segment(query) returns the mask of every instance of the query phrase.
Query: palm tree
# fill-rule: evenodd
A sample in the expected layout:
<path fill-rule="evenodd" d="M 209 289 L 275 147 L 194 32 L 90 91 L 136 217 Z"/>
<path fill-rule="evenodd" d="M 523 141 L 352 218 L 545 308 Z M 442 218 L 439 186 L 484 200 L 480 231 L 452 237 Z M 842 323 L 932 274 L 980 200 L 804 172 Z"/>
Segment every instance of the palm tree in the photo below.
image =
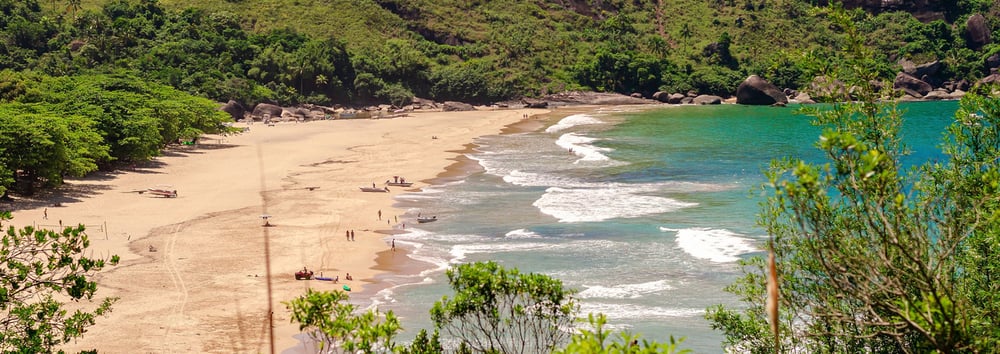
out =
<path fill-rule="evenodd" d="M 67 3 L 66 12 L 71 13 L 74 19 L 76 19 L 77 12 L 81 9 L 81 0 L 67 0 Z"/>

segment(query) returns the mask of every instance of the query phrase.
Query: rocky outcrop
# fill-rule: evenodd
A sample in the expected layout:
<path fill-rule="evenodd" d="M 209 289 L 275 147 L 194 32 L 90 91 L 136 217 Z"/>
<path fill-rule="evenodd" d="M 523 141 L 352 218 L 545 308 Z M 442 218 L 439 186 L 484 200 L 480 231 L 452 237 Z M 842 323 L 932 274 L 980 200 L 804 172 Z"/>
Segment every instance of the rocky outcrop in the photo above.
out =
<path fill-rule="evenodd" d="M 653 104 L 658 102 L 650 99 L 632 97 L 616 93 L 609 93 L 578 91 L 567 91 L 543 96 L 541 100 L 548 102 L 548 106 L 559 106 L 575 104 L 598 105 L 619 105 L 642 104 Z"/>
<path fill-rule="evenodd" d="M 698 105 L 709 105 L 720 104 L 723 102 L 723 98 L 719 96 L 711 95 L 699 95 L 693 99 L 691 103 Z"/>
<path fill-rule="evenodd" d="M 793 102 L 794 101 L 801 104 L 812 104 L 817 103 L 813 100 L 809 94 L 802 92 L 803 93 L 799 93 L 793 98 Z"/>
<path fill-rule="evenodd" d="M 538 100 L 530 99 L 525 98 L 520 101 L 524 104 L 525 108 L 547 108 L 548 106 L 548 102 L 542 100 Z"/>
<path fill-rule="evenodd" d="M 235 122 L 243 119 L 245 115 L 246 111 L 245 107 L 241 104 L 233 100 L 230 100 L 219 109 L 229 114 Z"/>
<path fill-rule="evenodd" d="M 903 72 L 899 72 L 896 77 L 893 84 L 893 90 L 901 90 L 911 96 L 919 98 L 923 97 L 929 93 L 933 88 L 930 84 Z"/>
<path fill-rule="evenodd" d="M 452 101 L 445 101 L 442 107 L 442 110 L 447 112 L 450 111 L 472 111 L 476 109 L 470 104 L 460 102 Z"/>
<path fill-rule="evenodd" d="M 259 103 L 254 109 L 252 115 L 253 119 L 264 119 L 266 114 L 268 118 L 277 118 L 282 116 L 283 109 L 279 106 L 271 104 L 263 103 Z"/>
<path fill-rule="evenodd" d="M 664 102 L 664 103 L 668 102 L 670 94 L 668 92 L 662 91 L 657 91 L 652 95 L 652 99 L 656 100 L 660 102 Z"/>
<path fill-rule="evenodd" d="M 764 105 L 787 104 L 788 100 L 784 93 L 774 85 L 756 75 L 751 75 L 738 86 L 736 93 L 736 103 L 747 105 Z"/>
<path fill-rule="evenodd" d="M 868 12 L 876 13 L 895 11 L 905 11 L 910 13 L 919 20 L 926 22 L 944 18 L 944 9 L 941 1 L 933 0 L 845 0 L 837 2 L 842 3 L 843 7 L 847 9 L 861 8 Z M 815 5 L 826 7 L 830 1 L 826 0 L 818 0 Z"/>
<path fill-rule="evenodd" d="M 832 98 L 835 100 L 842 100 L 848 93 L 848 89 L 843 82 L 824 76 L 817 76 L 810 82 L 809 89 L 809 94 L 814 97 L 827 98 Z"/>
<path fill-rule="evenodd" d="M 1000 68 L 1000 53 L 995 53 L 989 57 L 985 60 L 987 68 L 990 69 Z"/>
<path fill-rule="evenodd" d="M 967 37 L 969 47 L 977 50 L 990 43 L 991 42 L 989 26 L 984 16 L 980 14 L 975 14 L 968 19 L 966 23 L 966 39 Z"/>

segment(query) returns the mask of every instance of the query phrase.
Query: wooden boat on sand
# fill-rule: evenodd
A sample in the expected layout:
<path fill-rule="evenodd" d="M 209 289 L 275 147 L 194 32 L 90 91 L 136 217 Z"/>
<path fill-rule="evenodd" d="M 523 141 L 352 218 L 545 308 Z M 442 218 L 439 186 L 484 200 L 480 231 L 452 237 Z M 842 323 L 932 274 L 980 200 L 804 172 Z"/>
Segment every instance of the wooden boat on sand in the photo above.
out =
<path fill-rule="evenodd" d="M 389 192 L 389 189 L 385 187 L 380 188 L 376 187 L 358 187 L 360 188 L 362 192 Z"/>

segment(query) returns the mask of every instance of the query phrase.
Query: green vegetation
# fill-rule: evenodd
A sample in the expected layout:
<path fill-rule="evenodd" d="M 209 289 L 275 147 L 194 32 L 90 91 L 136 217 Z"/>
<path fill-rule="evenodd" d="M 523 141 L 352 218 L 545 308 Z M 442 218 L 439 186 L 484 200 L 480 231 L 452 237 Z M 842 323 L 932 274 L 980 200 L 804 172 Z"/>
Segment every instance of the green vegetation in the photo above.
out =
<path fill-rule="evenodd" d="M 92 302 L 98 286 L 92 279 L 94 275 L 106 266 L 118 264 L 118 256 L 111 256 L 108 260 L 82 256 L 90 243 L 82 225 L 77 227 L 67 227 L 61 231 L 38 229 L 29 226 L 18 230 L 11 226 L 4 232 L 0 246 L 0 262 L 5 270 L 0 273 L 0 312 L 5 314 L 0 320 L 0 353 L 51 353 L 57 347 L 83 335 L 88 327 L 94 325 L 97 317 L 109 312 L 116 298 L 103 298 L 92 311 L 85 308 L 84 302 Z M 11 219 L 11 212 L 0 212 L 0 222 Z M 73 300 L 72 313 L 62 303 L 63 299 Z"/>
<path fill-rule="evenodd" d="M 541 274 L 523 274 L 514 269 L 508 270 L 493 262 L 459 265 L 447 271 L 449 282 L 456 293 L 437 302 L 431 310 L 431 317 L 437 327 L 477 352 L 520 353 L 537 353 L 548 352 L 567 341 L 570 334 L 563 330 L 573 323 L 578 306 L 570 291 L 563 288 L 561 281 Z"/>
<path fill-rule="evenodd" d="M 780 341 L 774 338 L 765 313 L 764 259 L 757 257 L 743 263 L 746 276 L 727 288 L 749 306 L 743 310 L 715 306 L 706 317 L 726 335 L 726 345 L 751 353 L 788 352 L 991 352 L 1000 345 L 1000 333 L 996 332 L 998 299 L 994 272 L 1000 265 L 997 251 L 1000 184 L 1000 139 L 997 131 L 1000 120 L 1000 100 L 966 95 L 942 145 L 948 161 L 930 163 L 906 173 L 899 160 L 908 153 L 899 136 L 901 116 L 892 103 L 883 103 L 870 82 L 877 75 L 866 47 L 849 46 L 840 59 L 846 72 L 832 73 L 861 89 L 853 93 L 860 101 L 836 104 L 830 110 L 810 110 L 817 124 L 826 127 L 817 145 L 824 153 L 829 163 L 813 164 L 792 158 L 774 162 L 768 172 L 769 182 L 763 187 L 769 194 L 758 220 L 772 238 L 770 249 L 777 259 L 777 276 L 780 280 L 780 316 L 769 321 L 777 321 Z M 860 38 L 859 31 L 845 12 L 832 14 L 850 38 Z"/>
<path fill-rule="evenodd" d="M 430 314 L 437 328 L 428 339 L 426 330 L 421 330 L 409 347 L 394 344 L 393 337 L 402 329 L 391 311 L 384 315 L 373 309 L 357 315 L 355 305 L 341 303 L 347 300 L 347 294 L 341 291 L 317 292 L 310 289 L 307 293 L 285 304 L 292 312 L 292 320 L 320 344 L 325 352 L 354 352 L 360 350 L 366 353 L 438 354 L 445 352 L 438 333 L 443 330 L 454 345 L 449 351 L 461 353 L 604 353 L 608 354 L 645 353 L 688 353 L 677 348 L 680 343 L 672 338 L 669 343 L 641 340 L 640 336 L 622 332 L 612 333 L 603 329 L 607 319 L 602 315 L 589 315 L 589 322 L 571 337 L 567 329 L 572 327 L 578 311 L 572 290 L 564 289 L 560 281 L 541 274 L 524 274 L 514 269 L 507 269 L 493 262 L 479 262 L 455 266 L 446 272 L 455 294 L 436 303 Z"/>
<path fill-rule="evenodd" d="M 222 122 L 229 117 L 218 110 L 215 102 L 184 93 L 167 86 L 143 80 L 131 73 L 91 74 L 57 77 L 27 71 L 20 72 L 0 71 L 0 174 L 0 194 L 13 187 L 22 193 L 31 193 L 38 185 L 50 187 L 59 185 L 65 176 L 80 176 L 116 162 L 143 161 L 158 155 L 163 147 L 180 139 L 190 139 L 205 133 L 224 132 Z"/>
<path fill-rule="evenodd" d="M 292 312 L 291 321 L 299 323 L 299 329 L 305 332 L 318 343 L 322 352 L 331 352 L 334 347 L 350 353 L 361 351 L 366 353 L 387 352 L 396 346 L 392 340 L 401 328 L 397 319 L 391 311 L 383 315 L 373 310 L 358 314 L 354 313 L 357 309 L 355 305 L 347 303 L 348 297 L 346 293 L 341 291 L 330 291 L 322 292 L 309 289 L 305 294 L 283 304 Z"/>

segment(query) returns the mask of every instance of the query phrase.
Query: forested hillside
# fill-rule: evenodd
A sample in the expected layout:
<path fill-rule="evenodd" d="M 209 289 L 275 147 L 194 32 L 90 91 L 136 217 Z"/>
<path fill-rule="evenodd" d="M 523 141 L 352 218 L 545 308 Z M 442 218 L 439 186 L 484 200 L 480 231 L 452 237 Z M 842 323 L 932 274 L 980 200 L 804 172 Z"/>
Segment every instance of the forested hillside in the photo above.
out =
<path fill-rule="evenodd" d="M 209 0 L 53 1 L 40 4 L 51 17 L 71 19 L 77 28 L 102 21 L 111 32 L 144 33 L 146 39 L 119 45 L 135 51 L 127 66 L 145 70 L 154 65 L 156 79 L 217 100 L 236 98 L 248 105 L 264 99 L 282 104 L 300 102 L 357 104 L 407 101 L 412 96 L 483 103 L 510 98 L 576 89 L 651 94 L 656 91 L 710 93 L 729 97 L 744 78 L 755 73 L 780 87 L 801 88 L 832 64 L 830 53 L 843 47 L 842 35 L 827 17 L 827 1 L 783 0 L 638 1 L 524 0 L 500 1 L 408 0 Z M 847 1 L 860 28 L 870 35 L 868 45 L 876 48 L 884 67 L 878 69 L 888 81 L 900 70 L 899 59 L 907 59 L 919 64 L 937 60 L 943 63 L 932 84 L 963 80 L 974 82 L 990 73 L 986 59 L 1000 51 L 996 44 L 977 45 L 968 41 L 965 21 L 973 14 L 984 14 L 992 38 L 1000 37 L 1000 4 L 986 0 L 954 0 L 950 1 Z M 170 28 L 183 25 L 186 34 Z M 91 38 L 73 37 L 93 45 Z M 195 57 L 177 58 L 178 52 Z"/>
<path fill-rule="evenodd" d="M 60 121 L 77 93 L 67 87 L 67 96 L 54 98 L 45 86 L 58 82 L 81 83 L 124 77 L 138 89 L 119 86 L 100 88 L 118 92 L 140 92 L 134 106 L 123 109 L 103 97 L 91 98 L 92 112 L 118 112 L 123 123 L 132 124 L 137 111 L 154 120 L 176 120 L 177 114 L 157 107 L 165 97 L 186 102 L 199 97 L 219 102 L 235 101 L 249 109 L 261 102 L 280 104 L 365 105 L 387 102 L 402 107 L 417 97 L 435 100 L 486 103 L 572 90 L 613 92 L 651 96 L 654 92 L 699 93 L 730 96 L 748 75 L 758 75 L 781 88 L 804 89 L 816 77 L 839 65 L 833 54 L 845 46 L 843 29 L 831 24 L 829 6 L 842 6 L 821 1 L 791 0 L 632 1 L 618 0 L 513 0 L 509 1 L 443 0 L 0 0 L 0 108 L 7 112 L 27 111 Z M 865 45 L 875 49 L 875 70 L 883 80 L 892 80 L 902 68 L 901 59 L 916 64 L 935 62 L 934 71 L 917 78 L 935 86 L 965 87 L 989 75 L 991 68 L 1000 67 L 1000 46 L 992 40 L 1000 37 L 1000 3 L 983 0 L 937 1 L 848 2 L 853 23 L 868 36 Z M 12 148 L 0 148 L 0 188 L 11 186 L 18 177 L 52 184 L 64 176 L 119 161 L 148 158 L 158 152 L 141 144 L 162 144 L 184 136 L 219 129 L 218 122 L 183 122 L 168 134 L 119 136 L 108 117 L 93 115 L 85 126 L 98 127 L 102 148 L 87 150 L 88 160 L 43 171 L 28 168 Z M 148 90 L 173 93 L 165 96 L 145 94 Z M 132 139 L 147 139 L 137 146 Z"/>

